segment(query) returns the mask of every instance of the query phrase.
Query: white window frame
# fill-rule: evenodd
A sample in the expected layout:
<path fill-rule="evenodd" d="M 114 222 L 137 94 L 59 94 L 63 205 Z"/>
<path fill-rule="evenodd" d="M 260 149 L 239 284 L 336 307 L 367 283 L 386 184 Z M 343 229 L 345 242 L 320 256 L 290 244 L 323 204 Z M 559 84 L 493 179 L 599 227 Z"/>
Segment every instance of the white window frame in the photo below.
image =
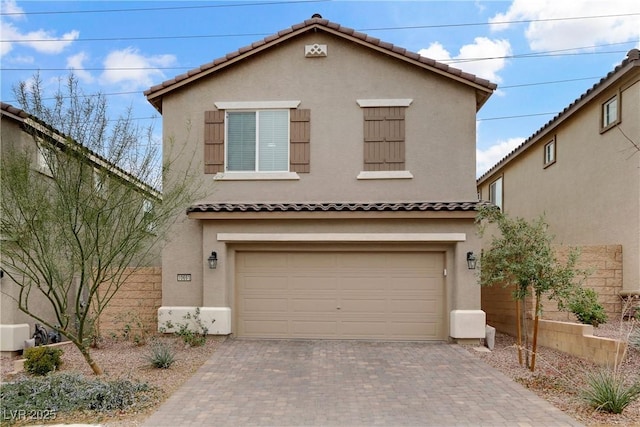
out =
<path fill-rule="evenodd" d="M 547 142 L 544 146 L 544 156 L 543 160 L 544 164 L 544 167 L 550 166 L 556 162 L 556 137 Z"/>
<path fill-rule="evenodd" d="M 47 176 L 53 177 L 53 173 L 51 169 L 51 165 L 55 161 L 53 149 L 45 144 L 43 141 L 37 141 L 36 160 L 37 170 Z M 49 157 L 49 159 L 46 158 Z"/>
<path fill-rule="evenodd" d="M 500 177 L 493 181 L 489 186 L 489 201 L 498 207 L 502 210 L 503 208 L 503 193 L 504 188 L 503 183 L 503 176 Z"/>
<path fill-rule="evenodd" d="M 601 127 L 602 131 L 605 131 L 619 123 L 620 112 L 619 103 L 619 98 L 618 93 L 612 97 L 602 104 L 602 118 Z"/>
<path fill-rule="evenodd" d="M 290 163 L 290 110 L 281 108 L 268 108 L 266 109 L 233 109 L 225 112 L 225 174 L 232 174 L 236 173 L 247 174 L 255 173 L 259 174 L 282 173 L 289 173 Z M 261 112 L 279 112 L 286 113 L 287 130 L 286 143 L 286 169 L 274 171 L 264 171 L 260 170 L 260 142 L 259 138 L 260 130 L 260 121 L 259 117 Z M 254 170 L 228 170 L 229 164 L 229 158 L 228 158 L 230 151 L 228 147 L 229 141 L 228 133 L 229 129 L 229 115 L 235 113 L 254 113 L 256 117 L 255 154 L 255 166 Z"/>

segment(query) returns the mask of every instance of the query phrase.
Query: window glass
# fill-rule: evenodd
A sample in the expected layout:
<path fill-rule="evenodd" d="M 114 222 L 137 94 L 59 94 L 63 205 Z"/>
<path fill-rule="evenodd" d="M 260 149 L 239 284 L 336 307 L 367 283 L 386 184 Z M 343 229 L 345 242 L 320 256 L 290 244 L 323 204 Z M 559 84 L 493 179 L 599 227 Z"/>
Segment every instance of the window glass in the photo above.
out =
<path fill-rule="evenodd" d="M 618 116 L 617 101 L 617 96 L 607 101 L 603 106 L 603 127 L 607 127 L 617 121 Z"/>
<path fill-rule="evenodd" d="M 490 185 L 489 194 L 490 198 L 490 202 L 502 209 L 503 205 L 503 199 L 502 192 L 503 194 L 502 181 L 502 177 L 500 177 Z"/>
<path fill-rule="evenodd" d="M 228 112 L 227 117 L 227 171 L 288 171 L 289 165 L 289 114 L 287 110 L 266 110 L 262 111 L 240 112 Z"/>
<path fill-rule="evenodd" d="M 544 162 L 545 165 L 552 163 L 555 161 L 555 141 L 551 141 L 545 145 Z"/>

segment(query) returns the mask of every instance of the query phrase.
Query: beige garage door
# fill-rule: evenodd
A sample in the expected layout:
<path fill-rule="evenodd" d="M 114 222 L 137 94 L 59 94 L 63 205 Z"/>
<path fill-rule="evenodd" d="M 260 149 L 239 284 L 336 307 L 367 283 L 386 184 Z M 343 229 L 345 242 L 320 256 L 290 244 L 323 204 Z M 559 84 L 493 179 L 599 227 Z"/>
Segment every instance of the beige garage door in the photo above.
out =
<path fill-rule="evenodd" d="M 433 252 L 237 252 L 236 279 L 236 334 L 241 337 L 282 338 L 373 339 L 390 340 L 445 340 L 444 253 Z"/>

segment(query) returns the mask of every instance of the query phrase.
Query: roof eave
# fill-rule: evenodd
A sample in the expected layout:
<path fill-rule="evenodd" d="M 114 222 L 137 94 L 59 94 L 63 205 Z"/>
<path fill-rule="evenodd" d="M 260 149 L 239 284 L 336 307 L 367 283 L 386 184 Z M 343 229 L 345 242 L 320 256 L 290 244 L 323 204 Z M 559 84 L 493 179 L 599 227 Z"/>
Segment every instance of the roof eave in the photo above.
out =
<path fill-rule="evenodd" d="M 356 31 L 322 19 L 313 19 L 279 32 L 213 61 L 148 89 L 144 93 L 148 101 L 162 114 L 162 97 L 170 92 L 261 52 L 271 47 L 307 32 L 320 30 L 337 36 L 417 66 L 443 76 L 457 81 L 474 88 L 476 92 L 476 109 L 479 110 L 498 86 L 486 80 L 438 62 L 402 48 L 388 43 L 383 43 L 378 39 Z"/>

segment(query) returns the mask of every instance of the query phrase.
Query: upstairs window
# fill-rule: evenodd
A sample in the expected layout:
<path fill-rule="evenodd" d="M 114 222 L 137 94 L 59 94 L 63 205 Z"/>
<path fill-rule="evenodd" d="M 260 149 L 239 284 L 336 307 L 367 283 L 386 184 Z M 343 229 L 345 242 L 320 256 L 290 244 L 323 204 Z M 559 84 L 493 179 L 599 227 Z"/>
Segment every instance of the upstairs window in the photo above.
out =
<path fill-rule="evenodd" d="M 227 113 L 227 154 L 226 171 L 280 172 L 289 170 L 289 110 L 265 110 L 263 111 L 244 111 Z"/>
<path fill-rule="evenodd" d="M 546 167 L 556 162 L 556 143 L 555 136 L 553 139 L 546 144 L 545 143 L 544 150 L 544 167 Z"/>
<path fill-rule="evenodd" d="M 491 183 L 489 189 L 489 201 L 501 209 L 503 208 L 503 178 L 501 177 Z"/>
<path fill-rule="evenodd" d="M 604 131 L 618 123 L 619 119 L 618 110 L 618 97 L 617 95 L 606 101 L 602 106 L 602 130 Z"/>
<path fill-rule="evenodd" d="M 55 154 L 53 151 L 53 149 L 46 145 L 42 142 L 38 142 L 36 156 L 37 154 L 37 169 L 42 173 L 48 176 L 53 177 L 53 169 L 56 165 L 56 161 Z"/>
<path fill-rule="evenodd" d="M 258 101 L 256 102 L 215 102 L 218 110 L 206 111 L 204 127 L 204 174 L 221 174 L 220 179 L 253 179 L 257 177 L 274 178 L 310 172 L 310 110 L 296 108 L 301 101 Z M 228 177 L 223 177 L 225 172 L 229 172 Z"/>

